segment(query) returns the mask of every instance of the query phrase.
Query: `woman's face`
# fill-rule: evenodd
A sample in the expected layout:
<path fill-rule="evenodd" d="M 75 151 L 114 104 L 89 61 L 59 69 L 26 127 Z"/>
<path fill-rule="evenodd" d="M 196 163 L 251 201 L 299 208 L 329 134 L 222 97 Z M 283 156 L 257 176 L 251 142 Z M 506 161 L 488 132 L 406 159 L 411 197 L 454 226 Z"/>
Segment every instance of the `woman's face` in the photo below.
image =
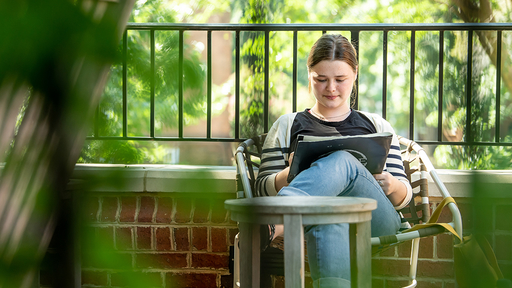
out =
<path fill-rule="evenodd" d="M 356 74 L 351 67 L 346 62 L 338 60 L 332 61 L 328 60 L 324 60 L 310 68 L 309 79 L 319 109 L 338 109 L 346 105 L 350 108 L 349 101 L 350 97 L 356 77 Z"/>

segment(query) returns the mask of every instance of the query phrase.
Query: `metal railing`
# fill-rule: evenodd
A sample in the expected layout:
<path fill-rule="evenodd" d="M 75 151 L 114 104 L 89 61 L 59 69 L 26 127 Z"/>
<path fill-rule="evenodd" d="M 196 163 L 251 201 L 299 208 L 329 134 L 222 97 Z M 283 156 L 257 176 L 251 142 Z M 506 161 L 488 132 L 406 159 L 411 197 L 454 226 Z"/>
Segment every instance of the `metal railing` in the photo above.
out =
<path fill-rule="evenodd" d="M 264 84 L 263 131 L 268 131 L 270 125 L 269 120 L 269 36 L 272 31 L 288 31 L 293 33 L 292 111 L 297 111 L 297 78 L 298 52 L 298 32 L 309 31 L 343 31 L 350 32 L 352 42 L 359 53 L 359 37 L 361 32 L 371 31 L 382 32 L 383 36 L 382 91 L 382 117 L 386 117 L 387 90 L 388 42 L 388 33 L 396 31 L 407 31 L 411 33 L 410 50 L 410 70 L 409 74 L 410 88 L 409 139 L 414 140 L 415 82 L 416 31 L 439 31 L 439 50 L 438 103 L 443 103 L 444 31 L 467 31 L 467 37 L 466 110 L 466 127 L 470 127 L 472 120 L 471 108 L 472 104 L 472 86 L 473 34 L 477 31 L 497 31 L 496 104 L 496 122 L 494 126 L 496 132 L 494 142 L 478 142 L 472 140 L 471 129 L 466 129 L 466 141 L 460 142 L 452 142 L 444 141 L 442 136 L 443 110 L 442 104 L 438 105 L 438 118 L 437 141 L 426 141 L 416 140 L 419 144 L 451 145 L 512 146 L 512 143 L 500 141 L 501 72 L 502 42 L 502 32 L 512 30 L 512 23 L 454 24 L 191 24 L 129 23 L 126 30 L 150 31 L 150 56 L 151 70 L 154 76 L 155 70 L 155 31 L 177 31 L 179 35 L 179 60 L 178 75 L 183 75 L 184 39 L 184 31 L 205 31 L 207 36 L 206 91 L 207 106 L 206 121 L 206 137 L 184 137 L 184 116 L 183 77 L 178 77 L 179 96 L 178 103 L 178 137 L 155 137 L 155 81 L 152 79 L 150 97 L 150 132 L 148 137 L 136 137 L 128 136 L 127 129 L 127 65 L 126 61 L 127 41 L 127 32 L 125 31 L 123 43 L 123 102 L 123 113 L 122 136 L 118 137 L 106 136 L 99 136 L 97 132 L 88 140 L 146 140 L 169 141 L 201 141 L 238 142 L 244 140 L 240 135 L 240 70 L 241 32 L 259 32 L 264 33 L 265 44 L 264 57 Z M 218 31 L 230 31 L 234 33 L 235 106 L 234 127 L 233 138 L 218 138 L 212 137 L 212 69 L 212 33 Z M 358 108 L 358 99 L 356 94 L 355 104 Z"/>

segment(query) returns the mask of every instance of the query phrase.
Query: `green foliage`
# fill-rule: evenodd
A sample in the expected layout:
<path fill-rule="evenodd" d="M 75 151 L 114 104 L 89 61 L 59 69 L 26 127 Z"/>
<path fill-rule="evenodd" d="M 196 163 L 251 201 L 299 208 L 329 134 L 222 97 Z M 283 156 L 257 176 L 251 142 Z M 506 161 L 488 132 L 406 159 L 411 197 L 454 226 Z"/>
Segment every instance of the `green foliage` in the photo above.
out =
<path fill-rule="evenodd" d="M 399 134 L 421 140 L 437 141 L 439 107 L 442 106 L 442 140 L 457 141 L 494 141 L 496 117 L 495 82 L 496 69 L 481 45 L 478 33 L 474 36 L 471 97 L 471 127 L 466 127 L 467 80 L 467 32 L 444 32 L 443 103 L 438 103 L 439 57 L 439 32 L 419 31 L 415 33 L 414 124 L 414 135 L 409 135 L 410 81 L 411 33 L 390 31 L 388 35 L 386 110 L 387 118 Z M 244 23 L 426 23 L 462 22 L 457 8 L 452 1 L 431 1 L 322 0 L 310 1 L 267 0 L 220 1 L 148 0 L 137 2 L 131 21 L 138 22 L 206 22 L 211 15 L 231 14 L 231 22 Z M 265 78 L 265 33 L 247 31 L 241 32 L 240 137 L 251 137 L 263 132 Z M 177 32 L 156 32 L 155 37 L 156 46 L 155 93 L 155 136 L 176 136 L 177 110 L 178 106 L 177 87 L 178 80 L 177 69 Z M 151 77 L 149 58 L 149 33 L 133 31 L 128 36 L 128 135 L 149 136 L 149 101 Z M 269 33 L 269 124 L 282 114 L 292 112 L 293 46 L 293 32 L 279 31 Z M 359 109 L 382 114 L 383 77 L 382 64 L 385 58 L 382 54 L 383 36 L 381 32 L 362 32 L 358 43 L 360 48 L 359 87 Z M 187 124 L 204 117 L 206 100 L 204 91 L 205 71 L 199 52 L 193 45 L 186 47 L 184 66 L 184 116 Z M 510 162 L 495 160 L 501 157 L 492 147 L 460 147 L 438 146 L 435 155 L 440 168 L 485 169 L 488 157 L 505 168 L 510 166 Z M 100 107 L 99 120 L 99 135 L 122 136 L 121 68 L 119 64 L 112 68 L 112 77 Z M 314 99 L 308 92 L 306 61 L 311 46 L 321 34 L 317 32 L 299 31 L 298 46 L 297 111 L 313 105 Z M 512 117 L 512 110 L 506 108 L 512 101 L 507 85 L 502 83 L 501 95 L 502 101 L 500 122 L 505 123 L 499 136 L 503 142 L 511 132 L 512 126 L 507 124 Z M 511 20 L 504 0 L 491 0 L 494 20 L 506 22 Z M 504 31 L 504 51 L 512 45 L 512 34 Z M 133 154 L 135 161 L 150 162 L 149 152 L 141 159 L 137 153 Z M 143 148 L 148 152 L 155 146 L 138 143 L 139 150 Z M 450 159 L 437 158 L 453 152 L 457 157 Z M 226 107 L 227 101 L 221 101 L 218 107 Z M 218 87 L 214 87 L 214 100 L 217 96 Z M 349 31 L 340 32 L 350 38 Z M 98 151 L 96 159 L 104 158 Z"/>
<path fill-rule="evenodd" d="M 175 135 L 178 126 L 179 104 L 179 36 L 178 32 L 172 31 L 155 31 L 155 73 L 151 69 L 151 40 L 149 31 L 131 31 L 127 32 L 127 51 L 126 55 L 127 69 L 127 113 L 125 121 L 127 122 L 127 136 L 150 136 L 150 126 L 151 85 L 154 80 L 155 136 L 166 137 Z M 205 83 L 206 75 L 205 66 L 200 59 L 200 51 L 185 41 L 184 45 L 183 72 L 183 117 L 189 124 L 197 121 L 205 112 Z M 98 136 L 122 136 L 123 111 L 122 78 L 122 64 L 119 60 L 112 68 L 108 85 L 103 94 L 97 117 Z M 91 144 L 85 146 L 79 161 L 86 163 L 95 162 L 118 163 L 144 163 L 153 162 L 153 158 L 142 152 L 155 148 L 154 143 L 146 143 L 138 142 L 135 148 L 134 142 L 112 141 L 111 143 Z M 132 20 L 139 19 L 174 22 L 170 10 L 160 1 L 147 1 L 143 5 L 140 1 L 132 16 Z M 123 42 L 118 45 L 118 55 L 122 55 Z"/>

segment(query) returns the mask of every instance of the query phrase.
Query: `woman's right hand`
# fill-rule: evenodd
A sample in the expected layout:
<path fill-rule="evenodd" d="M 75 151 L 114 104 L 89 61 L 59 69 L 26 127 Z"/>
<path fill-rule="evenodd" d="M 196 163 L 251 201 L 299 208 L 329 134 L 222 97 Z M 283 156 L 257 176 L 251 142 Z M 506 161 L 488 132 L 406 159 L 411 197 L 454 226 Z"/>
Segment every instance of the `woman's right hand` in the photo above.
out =
<path fill-rule="evenodd" d="M 292 152 L 289 157 L 288 163 L 289 161 L 289 166 L 287 167 L 291 167 L 294 155 L 294 152 Z"/>
<path fill-rule="evenodd" d="M 288 185 L 289 184 L 287 180 L 290 168 L 293 160 L 294 152 L 292 152 L 289 157 L 288 163 L 289 161 L 289 166 L 282 170 L 283 171 L 278 172 L 275 178 L 275 185 L 276 191 L 280 192 L 280 189 Z"/>

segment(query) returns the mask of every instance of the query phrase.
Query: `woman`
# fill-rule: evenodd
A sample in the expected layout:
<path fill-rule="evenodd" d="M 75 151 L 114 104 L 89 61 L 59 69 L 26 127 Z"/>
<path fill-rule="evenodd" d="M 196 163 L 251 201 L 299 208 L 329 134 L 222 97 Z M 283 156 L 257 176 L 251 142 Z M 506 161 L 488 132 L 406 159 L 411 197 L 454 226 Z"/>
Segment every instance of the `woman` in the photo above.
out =
<path fill-rule="evenodd" d="M 412 196 L 412 190 L 403 169 L 397 137 L 390 124 L 378 115 L 350 109 L 350 97 L 353 91 L 358 69 L 356 51 L 347 38 L 340 35 L 324 34 L 313 46 L 307 60 L 309 85 L 316 99 L 315 105 L 310 109 L 300 112 L 283 115 L 274 123 L 267 136 L 263 148 L 261 165 L 256 183 L 256 189 L 260 196 L 347 196 L 372 198 L 378 201 L 378 208 L 372 212 L 372 220 L 371 225 L 372 237 L 377 236 L 395 234 L 399 228 L 400 222 L 397 210 L 407 206 Z M 317 160 L 307 169 L 298 174 L 289 184 L 287 180 L 289 165 L 293 160 L 293 152 L 291 148 L 295 146 L 299 134 L 319 136 L 350 135 L 359 135 L 391 131 L 393 138 L 384 173 L 373 175 L 354 157 L 348 152 L 338 151 Z M 305 226 L 309 265 L 314 283 L 314 287 L 350 287 L 350 261 L 348 231 L 348 224 Z M 277 227 L 278 233 L 282 231 L 282 227 Z"/>

